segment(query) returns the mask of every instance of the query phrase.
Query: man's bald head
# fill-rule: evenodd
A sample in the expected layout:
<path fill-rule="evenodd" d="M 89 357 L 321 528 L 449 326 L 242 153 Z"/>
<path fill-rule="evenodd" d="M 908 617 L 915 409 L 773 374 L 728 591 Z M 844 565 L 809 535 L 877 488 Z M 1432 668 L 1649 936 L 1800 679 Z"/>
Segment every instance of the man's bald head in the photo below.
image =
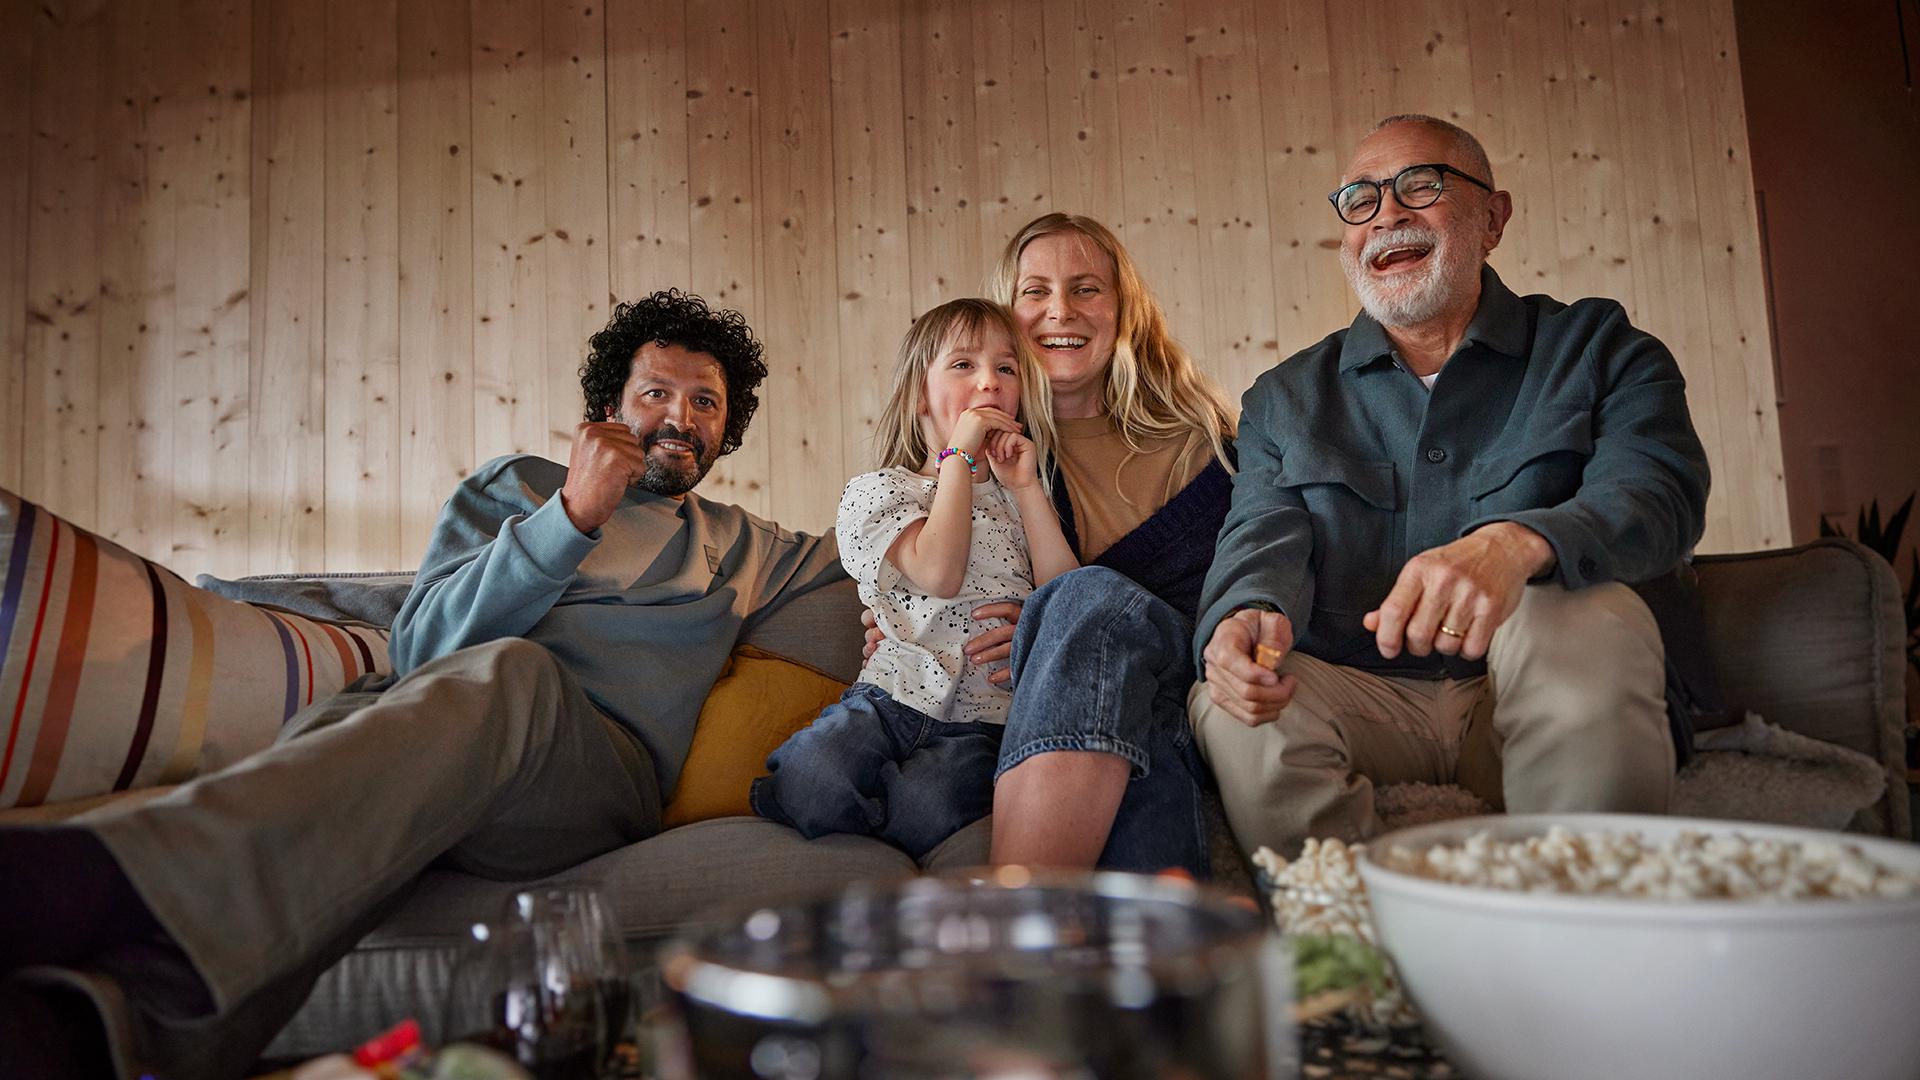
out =
<path fill-rule="evenodd" d="M 1454 158 L 1453 165 L 1468 171 L 1492 188 L 1497 188 L 1490 160 L 1483 146 L 1473 134 L 1457 124 L 1425 114 L 1397 114 L 1378 121 L 1368 132 L 1369 136 L 1392 126 L 1405 124 L 1421 127 L 1444 137 Z"/>

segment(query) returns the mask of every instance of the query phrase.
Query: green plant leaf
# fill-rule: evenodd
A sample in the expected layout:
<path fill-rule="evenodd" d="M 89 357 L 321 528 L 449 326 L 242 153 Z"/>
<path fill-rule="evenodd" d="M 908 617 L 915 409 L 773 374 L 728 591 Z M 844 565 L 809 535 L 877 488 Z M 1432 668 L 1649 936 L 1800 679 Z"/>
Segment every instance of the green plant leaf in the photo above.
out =
<path fill-rule="evenodd" d="M 1883 553 L 1890 563 L 1896 564 L 1899 546 L 1915 500 L 1915 495 L 1910 493 L 1906 500 L 1898 507 L 1888 519 L 1885 528 Z"/>
<path fill-rule="evenodd" d="M 1907 636 L 1907 654 L 1910 665 L 1916 673 L 1920 673 L 1920 546 L 1909 550 L 1910 559 L 1909 582 L 1904 601 Z"/>
<path fill-rule="evenodd" d="M 1856 540 L 1890 563 L 1902 556 L 1899 546 L 1899 533 L 1907 527 L 1907 502 L 1887 520 L 1887 525 L 1880 524 L 1880 499 L 1866 503 L 1866 515 L 1860 519 L 1860 533 Z M 1899 520 L 1899 530 L 1890 527 Z"/>
<path fill-rule="evenodd" d="M 1909 584 L 1905 599 L 1906 626 L 1910 637 L 1920 632 L 1920 548 L 1910 549 L 1910 561 Z M 1920 647 L 1920 643 L 1909 641 L 1910 654 L 1916 654 L 1916 662 L 1920 662 L 1920 653 L 1915 653 L 1916 647 Z"/>
<path fill-rule="evenodd" d="M 1899 550 L 1918 492 L 1910 493 L 1883 523 L 1876 498 L 1858 510 L 1854 540 L 1879 555 L 1897 570 Z M 1903 600 L 1903 611 L 1907 635 L 1906 650 L 1909 663 L 1916 672 L 1920 672 L 1920 547 L 1909 548 L 1910 561 L 1907 587 Z M 1822 515 L 1819 522 L 1820 536 L 1846 538 L 1846 532 Z"/>

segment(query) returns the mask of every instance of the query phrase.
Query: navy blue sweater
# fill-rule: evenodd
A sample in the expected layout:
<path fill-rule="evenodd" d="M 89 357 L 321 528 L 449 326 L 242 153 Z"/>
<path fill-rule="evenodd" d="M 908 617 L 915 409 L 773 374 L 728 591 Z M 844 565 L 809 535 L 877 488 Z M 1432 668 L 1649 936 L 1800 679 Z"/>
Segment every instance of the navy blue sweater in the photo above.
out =
<path fill-rule="evenodd" d="M 1160 509 L 1088 564 L 1116 569 L 1169 604 L 1191 620 L 1197 615 L 1202 587 L 1214 557 L 1216 541 L 1231 504 L 1232 477 L 1217 459 L 1212 461 Z M 1074 515 L 1064 479 L 1056 467 L 1052 487 L 1065 538 L 1077 553 L 1080 547 Z M 1228 444 L 1228 457 L 1234 458 L 1232 443 Z"/>

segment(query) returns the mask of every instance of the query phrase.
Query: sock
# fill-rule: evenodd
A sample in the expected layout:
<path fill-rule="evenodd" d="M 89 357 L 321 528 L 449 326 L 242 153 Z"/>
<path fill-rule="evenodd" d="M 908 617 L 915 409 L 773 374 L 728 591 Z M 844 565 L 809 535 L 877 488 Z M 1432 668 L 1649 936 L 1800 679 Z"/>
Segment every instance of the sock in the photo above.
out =
<path fill-rule="evenodd" d="M 5 1047 L 5 1076 L 22 1080 L 86 1080 L 113 1077 L 114 1073 L 101 1021 L 91 1001 L 84 994 L 68 988 L 47 986 L 25 986 L 0 980 L 0 1047 Z"/>
<path fill-rule="evenodd" d="M 106 846 L 88 830 L 69 826 L 0 828 L 0 901 L 0 973 L 33 964 L 77 966 L 109 946 L 166 936 Z"/>

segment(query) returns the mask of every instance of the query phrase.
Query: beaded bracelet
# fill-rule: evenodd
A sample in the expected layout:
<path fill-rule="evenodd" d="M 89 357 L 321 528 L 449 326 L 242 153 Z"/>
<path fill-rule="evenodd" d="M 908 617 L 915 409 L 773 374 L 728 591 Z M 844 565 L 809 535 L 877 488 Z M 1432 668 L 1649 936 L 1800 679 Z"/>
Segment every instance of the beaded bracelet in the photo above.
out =
<path fill-rule="evenodd" d="M 975 458 L 965 451 L 955 447 L 949 447 L 940 451 L 936 458 L 936 471 L 949 456 L 957 455 L 965 461 L 971 474 L 977 473 L 977 464 Z"/>

